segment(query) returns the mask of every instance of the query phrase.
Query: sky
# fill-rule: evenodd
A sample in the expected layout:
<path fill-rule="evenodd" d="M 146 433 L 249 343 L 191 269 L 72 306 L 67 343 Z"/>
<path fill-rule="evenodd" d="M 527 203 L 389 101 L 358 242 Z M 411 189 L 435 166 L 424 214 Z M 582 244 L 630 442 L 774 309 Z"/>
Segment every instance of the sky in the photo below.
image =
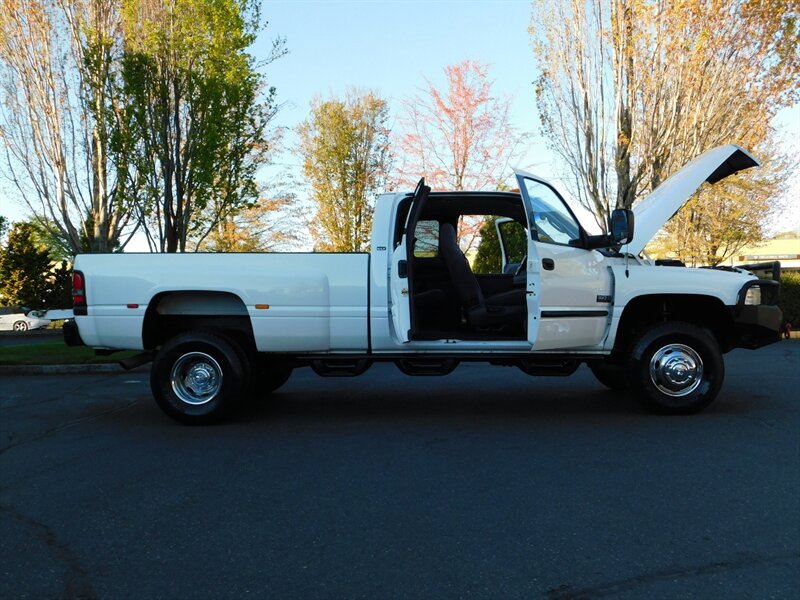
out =
<path fill-rule="evenodd" d="M 398 114 L 401 99 L 419 93 L 428 80 L 437 85 L 444 84 L 444 66 L 470 58 L 491 64 L 490 76 L 494 81 L 493 89 L 498 96 L 512 96 L 512 121 L 518 129 L 529 132 L 536 130 L 538 120 L 534 103 L 533 82 L 536 72 L 527 29 L 530 18 L 530 4 L 527 0 L 487 2 L 415 1 L 341 1 L 331 2 L 266 0 L 262 10 L 269 23 L 255 47 L 256 55 L 266 56 L 273 38 L 284 37 L 289 53 L 267 67 L 268 81 L 277 88 L 278 100 L 285 103 L 277 118 L 281 125 L 294 126 L 307 117 L 311 98 L 341 96 L 350 85 L 375 91 L 389 102 L 393 117 Z M 526 157 L 526 167 L 533 168 L 532 162 L 548 162 L 544 152 Z M 530 145 L 535 148 L 543 143 L 534 139 Z"/>
<path fill-rule="evenodd" d="M 552 180 L 563 193 L 561 166 L 539 134 L 533 84 L 537 71 L 527 31 L 532 10 L 530 0 L 497 0 L 493 1 L 407 0 L 263 0 L 261 16 L 269 22 L 251 51 L 258 58 L 265 59 L 275 38 L 285 38 L 288 54 L 264 67 L 268 82 L 277 89 L 277 100 L 282 106 L 274 121 L 277 126 L 293 128 L 307 117 L 311 100 L 315 97 L 342 96 L 348 87 L 373 90 L 389 101 L 392 116 L 398 115 L 401 99 L 419 93 L 429 80 L 437 86 L 444 82 L 444 66 L 469 58 L 489 63 L 494 93 L 512 98 L 511 122 L 521 131 L 531 134 L 526 153 L 517 166 Z M 800 176 L 796 175 L 788 200 L 789 208 L 776 223 L 776 230 L 800 229 Z M 800 106 L 781 113 L 775 124 L 800 152 Z M 4 198 L 0 213 L 16 221 L 24 216 L 23 209 Z M 293 168 L 299 177 L 299 159 L 285 153 L 277 157 L 277 168 Z"/>
<path fill-rule="evenodd" d="M 563 181 L 564 167 L 548 148 L 540 133 L 533 83 L 538 74 L 528 32 L 532 7 L 530 0 L 462 1 L 438 0 L 379 0 L 321 1 L 313 0 L 275 1 L 265 0 L 262 11 L 269 24 L 255 46 L 257 56 L 267 56 L 273 38 L 284 37 L 289 53 L 267 67 L 268 80 L 277 88 L 278 100 L 285 103 L 277 118 L 280 125 L 293 127 L 307 117 L 311 99 L 315 96 L 342 96 L 349 85 L 372 89 L 389 101 L 393 116 L 398 114 L 401 99 L 419 93 L 426 85 L 426 79 L 438 86 L 444 83 L 444 67 L 467 58 L 489 63 L 494 93 L 512 98 L 511 122 L 519 130 L 530 134 L 527 151 L 517 166 L 550 180 L 567 196 L 567 189 Z M 787 199 L 787 209 L 773 224 L 775 231 L 800 230 L 800 173 L 795 173 Z M 790 145 L 800 152 L 800 105 L 782 112 L 774 123 Z M 284 156 L 281 163 L 299 169 L 299 159 Z"/>

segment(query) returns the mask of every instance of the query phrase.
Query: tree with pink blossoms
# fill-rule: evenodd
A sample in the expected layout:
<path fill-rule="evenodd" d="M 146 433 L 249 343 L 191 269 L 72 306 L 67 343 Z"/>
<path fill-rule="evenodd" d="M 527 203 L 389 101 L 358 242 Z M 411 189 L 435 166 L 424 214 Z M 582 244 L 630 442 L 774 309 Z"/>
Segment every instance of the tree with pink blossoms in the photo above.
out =
<path fill-rule="evenodd" d="M 426 183 L 434 190 L 493 190 L 505 187 L 511 172 L 511 166 L 521 155 L 523 135 L 511 126 L 509 116 L 511 98 L 493 95 L 488 65 L 474 60 L 465 60 L 457 64 L 445 66 L 446 87 L 441 89 L 426 79 L 426 87 L 422 93 L 403 101 L 399 122 L 401 130 L 396 146 L 399 151 L 398 166 L 394 180 L 397 187 L 413 187 L 420 177 L 425 177 Z M 458 233 L 461 247 L 465 251 L 475 245 L 484 220 L 469 218 L 461 220 Z"/>

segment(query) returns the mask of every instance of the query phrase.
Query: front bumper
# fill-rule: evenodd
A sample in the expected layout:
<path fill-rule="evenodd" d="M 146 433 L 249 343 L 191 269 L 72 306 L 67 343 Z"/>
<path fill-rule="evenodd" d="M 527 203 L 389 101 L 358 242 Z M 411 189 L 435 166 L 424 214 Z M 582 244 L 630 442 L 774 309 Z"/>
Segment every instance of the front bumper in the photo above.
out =
<path fill-rule="evenodd" d="M 734 309 L 734 320 L 737 342 L 736 346 L 752 349 L 758 348 L 779 341 L 782 321 L 782 311 L 778 306 L 770 305 L 757 305 L 753 306 L 743 306 L 738 312 Z"/>
<path fill-rule="evenodd" d="M 783 321 L 782 310 L 776 304 L 779 297 L 779 285 L 778 281 L 760 280 L 753 280 L 743 286 L 739 293 L 737 304 L 732 310 L 736 337 L 736 345 L 744 348 L 755 349 L 779 341 L 781 328 Z M 760 286 L 762 297 L 771 303 L 768 304 L 748 305 L 744 304 L 748 289 L 754 286 Z"/>

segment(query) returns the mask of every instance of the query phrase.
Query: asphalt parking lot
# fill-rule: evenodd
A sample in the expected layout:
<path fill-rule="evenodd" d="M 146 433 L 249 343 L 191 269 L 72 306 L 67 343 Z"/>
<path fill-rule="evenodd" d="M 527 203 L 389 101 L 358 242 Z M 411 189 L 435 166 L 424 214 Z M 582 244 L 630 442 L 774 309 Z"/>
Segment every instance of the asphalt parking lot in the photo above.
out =
<path fill-rule="evenodd" d="M 389 365 L 378 365 L 357 379 L 324 379 L 299 370 L 279 392 L 226 425 L 200 428 L 181 426 L 164 417 L 150 397 L 146 374 L 14 376 L 0 375 L 0 597 L 5 598 L 753 598 L 800 598 L 800 342 L 788 341 L 754 352 L 738 350 L 726 357 L 727 378 L 720 396 L 704 413 L 689 418 L 645 415 L 633 400 L 600 387 L 584 366 L 570 378 L 531 378 L 514 369 L 466 364 L 442 378 L 408 378 Z"/>

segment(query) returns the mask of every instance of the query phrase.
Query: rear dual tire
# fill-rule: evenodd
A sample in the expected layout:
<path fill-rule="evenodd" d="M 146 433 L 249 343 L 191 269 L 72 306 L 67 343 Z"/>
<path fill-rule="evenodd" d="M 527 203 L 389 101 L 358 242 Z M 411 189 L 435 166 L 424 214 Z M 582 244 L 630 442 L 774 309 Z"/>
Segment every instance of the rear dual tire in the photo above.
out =
<path fill-rule="evenodd" d="M 197 331 L 180 334 L 166 342 L 156 355 L 151 370 L 151 389 L 158 405 L 168 416 L 184 424 L 199 425 L 218 423 L 228 417 L 252 398 L 267 396 L 286 382 L 292 373 L 291 363 L 277 361 L 254 352 L 248 352 L 234 340 L 221 333 Z"/>
<path fill-rule="evenodd" d="M 249 366 L 244 353 L 232 340 L 214 333 L 200 332 L 189 332 L 178 335 L 167 341 L 156 355 L 151 369 L 150 380 L 152 392 L 159 407 L 170 417 L 182 423 L 196 425 L 218 423 L 240 406 L 247 390 Z"/>
<path fill-rule="evenodd" d="M 628 389 L 627 373 L 622 365 L 605 363 L 592 362 L 588 365 L 591 371 L 598 381 L 610 389 L 616 391 L 623 391 Z"/>
<path fill-rule="evenodd" d="M 275 360 L 271 357 L 266 355 L 258 355 L 250 361 L 253 366 L 251 386 L 252 394 L 255 398 L 261 398 L 267 396 L 285 384 L 293 372 L 293 366 L 288 362 Z"/>

